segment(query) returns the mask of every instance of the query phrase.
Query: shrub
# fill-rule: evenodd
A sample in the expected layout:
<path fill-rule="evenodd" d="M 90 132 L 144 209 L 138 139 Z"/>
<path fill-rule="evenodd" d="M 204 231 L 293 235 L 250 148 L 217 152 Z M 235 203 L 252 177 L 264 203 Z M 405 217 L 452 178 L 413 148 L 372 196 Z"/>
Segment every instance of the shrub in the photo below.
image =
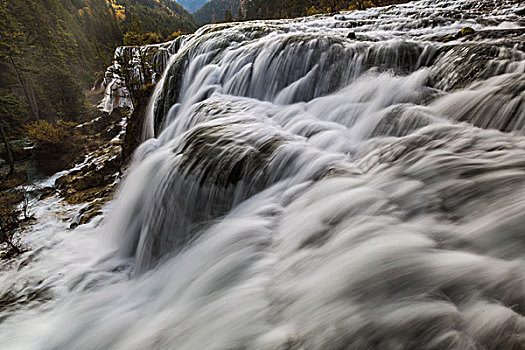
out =
<path fill-rule="evenodd" d="M 29 138 L 35 145 L 33 153 L 36 163 L 39 169 L 47 173 L 53 173 L 66 167 L 72 164 L 75 159 L 81 154 L 84 148 L 85 138 L 76 129 L 75 124 L 62 121 L 53 124 L 45 120 L 41 120 L 25 126 L 26 131 Z"/>

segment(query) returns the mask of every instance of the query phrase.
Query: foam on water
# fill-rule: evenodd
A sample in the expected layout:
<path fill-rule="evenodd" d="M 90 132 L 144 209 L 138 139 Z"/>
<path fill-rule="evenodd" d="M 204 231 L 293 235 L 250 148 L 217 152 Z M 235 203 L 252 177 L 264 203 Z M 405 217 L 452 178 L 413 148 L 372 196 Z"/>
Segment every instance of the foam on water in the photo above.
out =
<path fill-rule="evenodd" d="M 181 40 L 165 61 L 167 67 L 149 105 L 143 142 L 113 204 L 106 211 L 105 221 L 71 231 L 51 217 L 55 210 L 75 211 L 56 202 L 39 203 L 39 222 L 25 238 L 35 249 L 1 274 L 0 295 L 11 289 L 14 302 L 3 305 L 0 332 L 4 349 L 516 349 L 525 345 L 525 215 L 524 77 L 525 68 L 523 19 L 515 14 L 519 5 L 513 1 L 427 0 L 398 6 L 302 19 L 207 26 Z M 477 30 L 473 35 L 445 43 L 441 39 L 468 25 Z M 351 30 L 357 39 L 347 38 Z"/>

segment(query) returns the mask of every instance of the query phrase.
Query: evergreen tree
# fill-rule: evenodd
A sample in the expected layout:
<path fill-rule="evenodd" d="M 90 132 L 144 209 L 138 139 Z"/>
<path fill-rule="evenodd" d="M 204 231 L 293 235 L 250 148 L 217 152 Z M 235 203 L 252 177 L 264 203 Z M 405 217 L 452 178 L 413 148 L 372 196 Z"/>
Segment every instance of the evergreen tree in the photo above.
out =
<path fill-rule="evenodd" d="M 231 12 L 232 11 L 228 9 L 228 10 L 225 11 L 224 16 L 224 22 L 231 22 L 233 21 L 233 17 Z"/>

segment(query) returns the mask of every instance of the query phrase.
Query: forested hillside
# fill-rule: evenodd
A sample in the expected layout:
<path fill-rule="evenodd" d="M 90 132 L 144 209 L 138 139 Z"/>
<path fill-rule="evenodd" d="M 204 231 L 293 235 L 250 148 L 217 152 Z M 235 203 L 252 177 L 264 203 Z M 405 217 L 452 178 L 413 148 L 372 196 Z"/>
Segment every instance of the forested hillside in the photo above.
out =
<path fill-rule="evenodd" d="M 240 0 L 211 0 L 204 5 L 201 9 L 194 13 L 195 19 L 201 24 L 215 23 L 225 21 L 239 20 L 244 18 L 240 18 L 238 13 L 240 6 Z"/>
<path fill-rule="evenodd" d="M 363 9 L 374 6 L 383 6 L 398 3 L 409 2 L 406 0 L 212 0 L 199 9 L 194 15 L 198 22 L 202 24 L 236 20 L 267 19 L 289 18 L 343 10 L 348 10 Z"/>
<path fill-rule="evenodd" d="M 262 18 L 266 19 L 289 18 L 316 14 L 321 13 L 334 12 L 342 10 L 363 10 L 369 7 L 382 6 L 407 2 L 409 0 L 242 0 L 241 8 L 246 19 L 258 19 Z"/>
<path fill-rule="evenodd" d="M 21 124 L 40 119 L 51 120 L 77 120 L 83 105 L 83 90 L 89 88 L 111 62 L 115 47 L 122 44 L 126 32 L 153 33 L 144 37 L 158 41 L 176 31 L 189 32 L 197 28 L 194 19 L 180 5 L 170 0 L 0 0 L 0 105 L 1 123 L 11 136 L 19 133 Z"/>

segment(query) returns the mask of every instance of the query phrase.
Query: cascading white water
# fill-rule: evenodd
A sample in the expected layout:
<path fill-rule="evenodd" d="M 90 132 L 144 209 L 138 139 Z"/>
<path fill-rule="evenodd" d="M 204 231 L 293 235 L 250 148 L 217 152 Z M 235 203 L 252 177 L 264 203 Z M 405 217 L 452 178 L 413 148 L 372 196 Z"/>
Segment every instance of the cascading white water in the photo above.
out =
<path fill-rule="evenodd" d="M 151 137 L 137 150 L 132 166 L 102 226 L 81 227 L 70 233 L 42 218 L 30 243 L 37 248 L 12 269 L 1 273 L 0 295 L 8 295 L 17 302 L 5 303 L 0 330 L 3 349 L 517 349 L 525 347 L 525 159 L 524 116 L 525 24 L 514 1 L 426 0 L 393 7 L 304 19 L 207 26 L 181 42 L 154 94 L 148 115 L 145 136 Z M 477 33 L 444 43 L 442 39 L 468 25 Z"/>

